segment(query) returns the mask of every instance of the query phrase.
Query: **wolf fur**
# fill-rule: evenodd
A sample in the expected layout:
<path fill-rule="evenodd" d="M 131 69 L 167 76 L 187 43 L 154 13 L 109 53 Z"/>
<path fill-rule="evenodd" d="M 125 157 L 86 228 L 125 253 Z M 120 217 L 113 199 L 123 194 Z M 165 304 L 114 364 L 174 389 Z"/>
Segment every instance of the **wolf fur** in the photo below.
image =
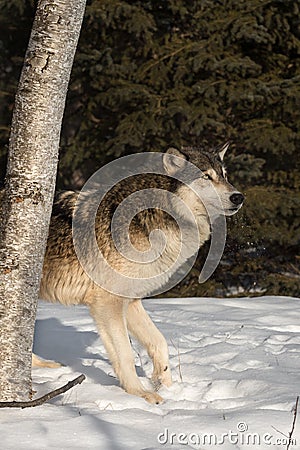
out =
<path fill-rule="evenodd" d="M 140 299 L 127 298 L 110 293 L 100 287 L 89 278 L 78 261 L 73 245 L 72 234 L 72 218 L 78 193 L 68 191 L 58 195 L 54 203 L 40 289 L 40 297 L 51 302 L 59 302 L 65 305 L 83 304 L 88 307 L 97 327 L 113 367 L 122 387 L 130 394 L 139 396 L 151 403 L 161 403 L 163 398 L 156 392 L 160 385 L 170 386 L 172 382 L 169 364 L 168 347 L 165 339 L 147 314 Z M 219 214 L 232 215 L 242 206 L 243 196 L 228 181 L 222 159 L 229 145 L 220 148 L 207 151 L 199 148 L 185 147 L 181 149 L 169 148 L 162 159 L 166 175 L 146 174 L 118 183 L 103 200 L 97 213 L 95 227 L 98 246 L 106 259 L 121 273 L 140 276 L 149 276 L 149 271 L 153 274 L 162 270 L 175 258 L 181 243 L 179 230 L 174 219 L 160 208 L 146 209 L 135 216 L 129 229 L 133 245 L 139 250 L 149 249 L 149 235 L 152 230 L 159 229 L 165 233 L 167 243 L 162 261 L 152 263 L 146 270 L 144 265 L 130 262 L 120 255 L 113 244 L 110 229 L 112 217 L 117 206 L 129 195 L 141 189 L 157 188 L 176 194 L 191 210 L 196 220 L 200 236 L 200 246 L 210 238 L 210 223 L 206 209 L 195 193 L 190 187 L 179 182 L 173 177 L 180 171 L 184 171 L 187 160 L 202 170 L 202 176 L 190 181 L 190 186 L 204 192 L 211 184 L 220 196 L 223 210 Z M 136 373 L 129 334 L 139 341 L 146 349 L 153 363 L 152 381 L 155 389 L 151 391 L 145 389 Z M 34 364 L 39 364 L 39 359 L 35 357 Z M 180 208 L 174 204 L 174 209 Z"/>

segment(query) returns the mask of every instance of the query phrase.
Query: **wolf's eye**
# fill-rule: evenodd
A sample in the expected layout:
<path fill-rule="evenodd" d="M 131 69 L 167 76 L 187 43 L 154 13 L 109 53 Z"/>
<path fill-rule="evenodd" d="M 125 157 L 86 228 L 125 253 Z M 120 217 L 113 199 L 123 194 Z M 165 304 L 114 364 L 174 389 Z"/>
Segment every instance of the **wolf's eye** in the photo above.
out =
<path fill-rule="evenodd" d="M 208 174 L 204 174 L 202 178 L 206 180 L 212 180 L 212 177 Z"/>

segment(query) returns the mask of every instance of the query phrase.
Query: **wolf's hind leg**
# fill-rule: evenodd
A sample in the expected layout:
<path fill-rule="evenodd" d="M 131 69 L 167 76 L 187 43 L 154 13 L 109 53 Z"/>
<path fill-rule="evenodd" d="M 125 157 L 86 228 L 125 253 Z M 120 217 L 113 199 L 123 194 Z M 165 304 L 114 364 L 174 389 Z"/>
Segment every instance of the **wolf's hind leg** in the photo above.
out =
<path fill-rule="evenodd" d="M 128 304 L 127 317 L 127 324 L 130 334 L 138 340 L 146 349 L 153 362 L 153 368 L 152 381 L 157 388 L 161 384 L 168 386 L 172 385 L 171 373 L 169 363 L 168 345 L 164 337 L 154 324 L 144 308 L 140 300 L 136 300 Z"/>
<path fill-rule="evenodd" d="M 122 386 L 128 393 L 142 397 L 149 402 L 157 404 L 162 402 L 163 400 L 157 393 L 145 390 L 136 373 L 132 348 L 130 342 L 127 330 L 125 317 L 127 306 L 127 301 L 107 294 L 105 299 L 99 298 L 90 305 L 90 311 L 97 325 L 99 332 L 108 354 L 116 374 Z"/>
<path fill-rule="evenodd" d="M 32 367 L 40 367 L 51 368 L 55 368 L 62 367 L 62 364 L 59 363 L 54 361 L 41 359 L 36 354 L 32 353 Z"/>

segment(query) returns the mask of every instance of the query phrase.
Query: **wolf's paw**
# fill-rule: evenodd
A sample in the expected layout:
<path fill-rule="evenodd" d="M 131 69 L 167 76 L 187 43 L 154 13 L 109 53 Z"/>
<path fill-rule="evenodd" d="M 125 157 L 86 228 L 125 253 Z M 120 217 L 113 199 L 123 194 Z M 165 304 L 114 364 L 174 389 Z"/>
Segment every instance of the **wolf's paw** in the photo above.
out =
<path fill-rule="evenodd" d="M 36 355 L 33 352 L 32 357 L 32 367 L 38 367 L 53 368 L 57 368 L 62 367 L 62 364 L 59 363 L 54 361 L 45 360 L 40 358 Z"/>
<path fill-rule="evenodd" d="M 149 391 L 144 389 L 142 385 L 138 386 L 124 386 L 125 391 L 129 394 L 134 395 L 140 397 L 144 399 L 148 402 L 152 404 L 159 404 L 163 402 L 164 401 L 163 399 L 160 395 L 153 391 Z"/>
<path fill-rule="evenodd" d="M 164 401 L 162 397 L 155 392 L 148 391 L 144 391 L 142 395 L 143 398 L 148 402 L 152 404 L 159 404 L 163 402 Z"/>

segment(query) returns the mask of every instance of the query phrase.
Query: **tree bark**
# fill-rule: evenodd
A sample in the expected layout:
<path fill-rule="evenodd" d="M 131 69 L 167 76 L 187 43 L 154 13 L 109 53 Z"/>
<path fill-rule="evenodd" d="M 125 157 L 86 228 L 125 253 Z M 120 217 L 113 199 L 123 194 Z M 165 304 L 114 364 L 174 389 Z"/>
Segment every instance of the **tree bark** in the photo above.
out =
<path fill-rule="evenodd" d="M 45 250 L 56 178 L 60 132 L 70 74 L 82 22 L 86 0 L 39 0 L 16 96 L 10 139 L 8 162 L 4 192 L 0 204 L 0 401 L 22 401 L 31 397 L 31 355 L 36 308 L 43 258 Z"/>

